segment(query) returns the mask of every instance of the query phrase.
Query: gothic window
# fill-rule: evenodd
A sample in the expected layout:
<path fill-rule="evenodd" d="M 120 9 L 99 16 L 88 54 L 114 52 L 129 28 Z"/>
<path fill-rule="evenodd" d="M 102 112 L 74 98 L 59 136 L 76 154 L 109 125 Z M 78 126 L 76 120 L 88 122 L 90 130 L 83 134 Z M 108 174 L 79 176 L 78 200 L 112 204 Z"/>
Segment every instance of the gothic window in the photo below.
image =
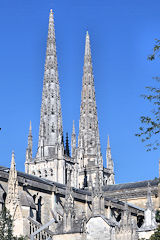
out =
<path fill-rule="evenodd" d="M 51 114 L 54 115 L 54 111 L 52 106 Z"/>
<path fill-rule="evenodd" d="M 90 130 L 92 127 L 91 122 L 89 125 Z"/>
<path fill-rule="evenodd" d="M 50 175 L 53 176 L 53 169 L 50 169 Z"/>
<path fill-rule="evenodd" d="M 41 171 L 39 169 L 38 173 L 40 178 L 41 178 Z"/>
<path fill-rule="evenodd" d="M 45 177 L 47 177 L 47 170 L 43 171 L 45 172 Z"/>
<path fill-rule="evenodd" d="M 47 110 L 45 105 L 44 108 L 44 114 L 47 115 Z"/>
<path fill-rule="evenodd" d="M 52 123 L 51 130 L 54 134 L 55 131 L 54 126 L 54 123 Z"/>

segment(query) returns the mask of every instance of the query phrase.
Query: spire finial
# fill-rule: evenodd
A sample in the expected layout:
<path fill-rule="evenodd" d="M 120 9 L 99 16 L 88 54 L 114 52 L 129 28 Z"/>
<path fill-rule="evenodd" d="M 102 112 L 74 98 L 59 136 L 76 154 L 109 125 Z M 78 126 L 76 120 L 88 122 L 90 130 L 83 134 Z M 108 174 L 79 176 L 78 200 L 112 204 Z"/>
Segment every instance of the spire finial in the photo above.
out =
<path fill-rule="evenodd" d="M 12 150 L 12 154 L 11 163 L 11 167 L 14 163 L 15 166 L 15 157 L 14 150 Z"/>
<path fill-rule="evenodd" d="M 86 37 L 85 50 L 85 55 L 89 55 L 90 57 L 91 53 L 90 44 L 90 39 L 88 31 L 86 33 Z"/>
<path fill-rule="evenodd" d="M 108 135 L 107 148 L 110 148 L 110 144 L 109 135 Z"/>
<path fill-rule="evenodd" d="M 32 135 L 32 129 L 31 120 L 30 120 L 29 133 L 29 135 Z"/>

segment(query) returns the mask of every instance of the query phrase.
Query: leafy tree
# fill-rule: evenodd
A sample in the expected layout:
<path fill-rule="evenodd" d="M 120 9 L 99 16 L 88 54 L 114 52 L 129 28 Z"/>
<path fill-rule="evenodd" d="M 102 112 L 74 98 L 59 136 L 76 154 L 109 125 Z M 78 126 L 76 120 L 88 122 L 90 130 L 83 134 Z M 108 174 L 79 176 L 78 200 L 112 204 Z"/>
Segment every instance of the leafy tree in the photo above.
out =
<path fill-rule="evenodd" d="M 139 129 L 139 133 L 136 134 L 136 136 L 141 137 L 142 142 L 143 142 L 147 141 L 146 148 L 147 146 L 147 151 L 149 151 L 152 149 L 156 150 L 160 145 L 160 144 L 157 137 L 155 141 L 154 139 L 153 141 L 153 137 L 151 142 L 151 137 L 158 135 L 160 132 L 160 88 L 158 87 L 154 87 L 148 86 L 150 87 L 146 87 L 146 89 L 148 92 L 148 94 L 143 94 L 142 97 L 152 103 L 153 107 L 150 116 L 141 116 L 140 120 L 142 125 Z M 151 61 L 156 59 L 155 58 L 160 57 L 160 40 L 156 39 L 156 41 L 154 46 L 153 53 L 147 59 Z M 158 83 L 159 85 L 160 79 L 160 78 L 156 77 L 152 78 L 155 79 Z"/>
<path fill-rule="evenodd" d="M 26 240 L 26 238 L 22 236 L 20 237 L 14 237 L 13 234 L 13 221 L 11 216 L 8 210 L 4 207 L 0 213 L 0 240 Z"/>
<path fill-rule="evenodd" d="M 150 237 L 150 240 L 160 240 L 160 224 L 154 234 Z"/>

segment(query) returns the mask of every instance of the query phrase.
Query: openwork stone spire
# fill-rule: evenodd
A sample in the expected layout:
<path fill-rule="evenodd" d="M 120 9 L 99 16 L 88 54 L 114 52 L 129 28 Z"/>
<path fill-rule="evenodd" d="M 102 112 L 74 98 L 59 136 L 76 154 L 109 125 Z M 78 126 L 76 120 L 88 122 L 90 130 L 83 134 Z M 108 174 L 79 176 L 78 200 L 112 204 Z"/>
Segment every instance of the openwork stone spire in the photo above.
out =
<path fill-rule="evenodd" d="M 84 61 L 83 74 L 83 79 L 81 97 L 80 117 L 79 128 L 78 147 L 84 149 L 84 154 L 89 155 L 101 155 L 100 144 L 99 133 L 98 124 L 97 113 L 95 95 L 94 78 L 92 68 L 91 50 L 90 47 L 90 40 L 88 32 L 87 32 L 86 36 L 85 51 Z"/>
<path fill-rule="evenodd" d="M 42 101 L 41 108 L 41 113 L 39 133 L 39 139 L 37 157 L 50 157 L 57 153 L 57 146 L 60 138 L 61 140 L 63 133 L 62 126 L 62 118 L 60 98 L 60 93 L 58 75 L 57 65 L 56 46 L 55 34 L 53 14 L 52 9 L 50 12 L 49 19 L 48 36 L 46 54 L 45 67 L 43 85 Z"/>

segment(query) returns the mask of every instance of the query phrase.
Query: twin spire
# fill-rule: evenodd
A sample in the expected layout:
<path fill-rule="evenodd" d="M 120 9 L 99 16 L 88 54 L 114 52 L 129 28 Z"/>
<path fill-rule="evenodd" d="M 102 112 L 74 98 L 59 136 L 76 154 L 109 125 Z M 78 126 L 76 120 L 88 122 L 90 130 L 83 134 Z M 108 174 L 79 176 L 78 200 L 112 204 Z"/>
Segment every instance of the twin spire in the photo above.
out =
<path fill-rule="evenodd" d="M 65 152 L 64 151 L 63 131 L 62 122 L 62 117 L 60 97 L 60 89 L 58 75 L 56 45 L 54 21 L 52 8 L 49 15 L 49 20 L 48 33 L 45 63 L 43 85 L 40 122 L 38 148 L 35 160 L 32 157 L 32 133 L 31 122 L 30 125 L 28 140 L 28 146 L 26 154 L 26 172 L 30 173 L 30 164 L 34 164 L 35 161 L 40 162 L 44 160 L 51 161 L 49 160 L 60 159 L 64 161 L 64 154 L 70 155 L 69 150 L 68 135 L 67 138 Z M 99 175 L 101 183 L 103 182 L 103 162 L 100 145 L 100 140 L 98 124 L 97 109 L 95 95 L 94 79 L 92 65 L 90 38 L 87 30 L 86 36 L 84 60 L 83 75 L 81 96 L 80 117 L 79 125 L 78 148 L 76 145 L 76 136 L 74 122 L 73 123 L 73 127 L 71 143 L 71 157 L 80 167 L 81 175 L 83 175 L 86 166 L 87 175 L 89 171 L 95 172 L 95 170 L 99 169 Z M 110 147 L 107 148 L 108 169 L 113 169 L 113 162 L 111 158 Z M 57 176 L 65 175 L 59 173 Z"/>
<path fill-rule="evenodd" d="M 79 128 L 78 147 L 84 149 L 84 154 L 89 155 L 94 155 L 101 156 L 100 144 L 99 133 L 98 125 L 97 110 L 95 96 L 94 78 L 93 74 L 92 65 L 91 51 L 90 44 L 90 40 L 88 32 L 88 30 L 86 34 L 85 51 L 84 62 L 82 87 L 81 98 L 80 117 Z"/>
<path fill-rule="evenodd" d="M 60 98 L 60 91 L 58 75 L 57 62 L 56 46 L 55 33 L 53 13 L 51 8 L 49 18 L 48 34 L 46 54 L 45 67 L 43 85 L 42 101 L 41 108 L 41 115 L 39 133 L 39 140 L 38 147 L 37 158 L 41 158 L 46 157 L 50 158 L 52 155 L 57 153 L 57 145 L 62 142 L 63 131 L 62 128 L 62 118 Z"/>

